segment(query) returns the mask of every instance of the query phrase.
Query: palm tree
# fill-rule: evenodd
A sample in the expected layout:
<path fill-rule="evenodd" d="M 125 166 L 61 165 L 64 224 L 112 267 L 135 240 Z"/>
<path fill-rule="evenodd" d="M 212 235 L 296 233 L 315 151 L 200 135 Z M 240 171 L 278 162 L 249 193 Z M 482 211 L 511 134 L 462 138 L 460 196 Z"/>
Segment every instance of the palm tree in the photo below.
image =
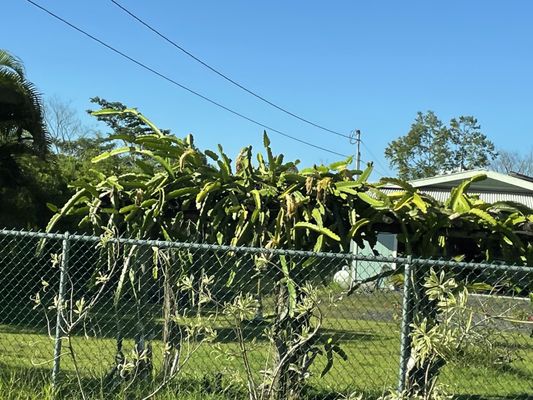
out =
<path fill-rule="evenodd" d="M 24 67 L 20 59 L 0 48 L 0 227 L 16 227 L 20 228 L 35 227 L 41 224 L 40 219 L 47 214 L 46 203 L 48 186 L 42 184 L 44 175 L 49 174 L 50 167 L 54 164 L 46 162 L 49 151 L 49 136 L 44 121 L 44 111 L 41 97 L 35 86 L 26 79 Z"/>
<path fill-rule="evenodd" d="M 34 85 L 26 79 L 24 67 L 21 60 L 5 50 L 0 49 L 0 187 L 18 185 L 22 175 L 17 159 L 22 155 L 33 155 L 43 158 L 49 153 L 49 136 L 44 121 L 44 110 L 41 97 Z"/>

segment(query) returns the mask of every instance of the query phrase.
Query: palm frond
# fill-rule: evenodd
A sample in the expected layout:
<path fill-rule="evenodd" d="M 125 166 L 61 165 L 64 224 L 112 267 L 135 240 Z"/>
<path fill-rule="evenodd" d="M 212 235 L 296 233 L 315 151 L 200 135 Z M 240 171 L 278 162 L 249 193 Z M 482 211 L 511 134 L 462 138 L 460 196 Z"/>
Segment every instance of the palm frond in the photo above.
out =
<path fill-rule="evenodd" d="M 9 136 L 12 141 L 20 143 L 30 138 L 34 149 L 42 157 L 46 156 L 50 151 L 51 140 L 44 122 L 44 107 L 41 99 L 41 95 L 34 84 L 24 78 L 23 68 L 19 60 L 0 49 L 0 133 L 5 143 Z"/>
<path fill-rule="evenodd" d="M 20 78 L 24 79 L 25 73 L 24 65 L 21 60 L 17 57 L 13 55 L 6 50 L 0 48 L 0 70 L 10 70 L 16 73 Z"/>

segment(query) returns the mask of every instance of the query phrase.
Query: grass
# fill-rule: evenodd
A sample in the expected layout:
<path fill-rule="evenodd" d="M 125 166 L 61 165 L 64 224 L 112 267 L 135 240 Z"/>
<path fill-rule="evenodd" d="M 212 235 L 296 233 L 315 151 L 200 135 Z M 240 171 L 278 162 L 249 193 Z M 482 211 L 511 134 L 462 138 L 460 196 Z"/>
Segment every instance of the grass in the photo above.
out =
<path fill-rule="evenodd" d="M 399 323 L 397 319 L 399 298 L 396 293 L 371 295 L 357 295 L 344 300 L 337 306 L 326 309 L 321 335 L 337 339 L 348 356 L 347 362 L 336 358 L 333 368 L 323 377 L 319 377 L 327 361 L 320 357 L 313 366 L 309 380 L 310 396 L 316 399 L 333 399 L 332 394 L 364 393 L 366 398 L 376 398 L 397 384 L 399 349 Z M 512 349 L 515 357 L 511 362 L 494 363 L 494 358 L 479 353 L 469 361 L 449 364 L 443 369 L 440 382 L 448 387 L 448 391 L 460 397 L 476 399 L 533 399 L 533 338 L 519 331 L 501 332 L 496 341 L 496 348 Z M 246 398 L 244 391 L 244 372 L 240 358 L 225 357 L 229 353 L 239 354 L 239 349 L 229 323 L 219 318 L 214 324 L 219 336 L 215 343 L 203 345 L 193 356 L 179 379 L 155 397 L 161 400 L 179 399 L 188 400 L 198 399 L 221 400 Z M 51 399 L 50 373 L 53 355 L 53 342 L 44 330 L 20 324 L 0 324 L 0 399 Z M 105 314 L 101 309 L 95 319 L 98 334 L 97 338 L 80 335 L 72 337 L 84 387 L 91 390 L 91 399 L 139 399 L 152 389 L 149 384 L 131 388 L 128 393 L 117 393 L 113 396 L 101 391 L 102 378 L 112 366 L 115 354 L 114 325 Z M 257 374 L 269 364 L 270 344 L 261 339 L 262 328 L 250 326 L 246 328 L 252 368 Z M 70 357 L 64 356 L 61 360 L 62 382 L 60 397 L 64 399 L 80 399 L 74 375 L 75 367 Z M 153 340 L 155 375 L 159 372 L 163 350 L 161 340 Z M 133 339 L 128 337 L 124 343 L 126 349 L 132 349 Z M 221 394 L 218 386 L 230 388 Z M 218 382 L 217 376 L 222 376 L 223 382 Z"/>

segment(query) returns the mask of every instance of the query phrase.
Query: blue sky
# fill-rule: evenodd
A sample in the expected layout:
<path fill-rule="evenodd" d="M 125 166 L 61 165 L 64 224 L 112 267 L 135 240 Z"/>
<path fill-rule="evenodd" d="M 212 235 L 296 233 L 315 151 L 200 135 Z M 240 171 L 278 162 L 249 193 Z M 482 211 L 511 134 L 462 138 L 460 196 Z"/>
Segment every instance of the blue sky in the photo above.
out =
<path fill-rule="evenodd" d="M 408 131 L 417 111 L 434 110 L 443 121 L 461 115 L 476 115 L 486 135 L 500 148 L 519 151 L 531 148 L 533 141 L 533 1 L 511 1 L 315 1 L 133 1 L 121 0 L 124 5 L 187 49 L 239 82 L 289 110 L 334 130 L 347 133 L 358 127 L 368 149 L 362 148 L 363 160 L 376 160 L 376 176 L 392 174 L 382 153 L 387 143 Z M 80 112 L 90 107 L 89 97 L 98 96 L 136 107 L 160 126 L 171 129 L 178 137 L 193 133 L 200 148 L 213 148 L 220 142 L 233 158 L 241 147 L 250 144 L 257 150 L 261 149 L 262 129 L 197 98 L 130 63 L 50 17 L 23 0 L 12 0 L 2 4 L 1 45 L 24 60 L 29 77 L 46 96 L 55 95 L 70 101 Z M 185 85 L 242 113 L 292 135 L 344 154 L 353 154 L 356 148 L 345 139 L 326 133 L 287 116 L 234 87 L 166 43 L 125 14 L 108 0 L 78 1 L 35 1 L 112 45 Z M 338 157 L 270 133 L 274 150 L 285 154 L 287 159 L 302 159 L 302 165 L 337 161 Z"/>

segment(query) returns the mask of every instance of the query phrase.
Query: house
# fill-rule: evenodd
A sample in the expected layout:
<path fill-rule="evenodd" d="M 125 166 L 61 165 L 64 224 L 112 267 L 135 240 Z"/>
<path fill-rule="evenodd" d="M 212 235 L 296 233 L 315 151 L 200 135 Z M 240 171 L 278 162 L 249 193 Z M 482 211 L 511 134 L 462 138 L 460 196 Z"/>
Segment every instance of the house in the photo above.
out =
<path fill-rule="evenodd" d="M 490 203 L 501 201 L 510 201 L 520 203 L 533 209 L 533 177 L 526 176 L 516 173 L 504 174 L 486 170 L 470 170 L 414 180 L 409 183 L 423 193 L 443 202 L 447 200 L 453 188 L 457 186 L 463 181 L 479 174 L 485 174 L 487 178 L 481 181 L 473 182 L 467 192 L 474 195 L 478 195 L 481 200 Z M 360 261 L 354 261 L 351 267 L 351 276 L 358 280 L 378 274 L 385 267 L 394 268 L 394 265 L 381 265 Z M 385 233 L 380 233 L 374 250 L 383 256 L 397 256 L 398 245 L 395 234 Z M 353 243 L 352 252 L 364 255 L 373 255 L 372 250 L 367 246 L 360 248 Z M 389 185 L 381 188 L 383 192 L 390 193 L 402 190 L 399 186 Z"/>
<path fill-rule="evenodd" d="M 411 185 L 418 189 L 423 193 L 429 195 L 439 201 L 446 201 L 450 194 L 451 189 L 457 186 L 463 181 L 479 174 L 484 174 L 488 177 L 484 180 L 472 183 L 467 193 L 478 195 L 480 199 L 488 203 L 493 203 L 499 201 L 511 201 L 520 203 L 533 209 L 533 177 L 531 177 L 512 172 L 508 175 L 492 171 L 482 170 L 470 170 L 442 175 L 410 181 Z M 393 185 L 382 188 L 386 192 L 392 192 L 401 189 Z"/>

